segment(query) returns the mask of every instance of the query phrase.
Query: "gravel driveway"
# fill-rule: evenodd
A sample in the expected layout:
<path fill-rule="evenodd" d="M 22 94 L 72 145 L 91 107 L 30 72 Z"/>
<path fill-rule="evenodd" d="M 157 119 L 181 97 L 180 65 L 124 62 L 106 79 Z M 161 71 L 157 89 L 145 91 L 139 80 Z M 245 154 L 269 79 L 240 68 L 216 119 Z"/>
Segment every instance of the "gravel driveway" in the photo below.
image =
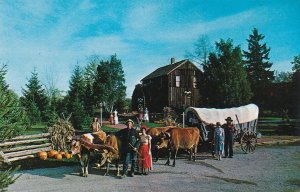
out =
<path fill-rule="evenodd" d="M 233 159 L 225 159 L 218 161 L 210 158 L 208 154 L 200 153 L 196 162 L 188 161 L 184 156 L 180 156 L 175 167 L 164 166 L 166 159 L 161 159 L 156 163 L 154 163 L 154 170 L 147 176 L 136 176 L 132 178 L 119 179 L 114 176 L 102 176 L 105 170 L 99 170 L 93 167 L 90 171 L 90 175 L 86 178 L 79 176 L 79 166 L 40 169 L 21 171 L 22 175 L 16 182 L 8 188 L 8 191 L 27 191 L 25 192 L 34 191 L 38 192 L 43 191 L 70 191 L 74 192 L 99 191 L 131 191 L 135 192 L 146 191 L 161 191 L 159 192 L 174 191 L 194 192 L 197 191 L 260 191 L 278 191 L 282 192 L 293 191 L 300 191 L 300 149 L 299 144 L 292 146 L 260 147 L 252 154 L 243 154 L 237 147 L 235 150 L 235 155 Z"/>

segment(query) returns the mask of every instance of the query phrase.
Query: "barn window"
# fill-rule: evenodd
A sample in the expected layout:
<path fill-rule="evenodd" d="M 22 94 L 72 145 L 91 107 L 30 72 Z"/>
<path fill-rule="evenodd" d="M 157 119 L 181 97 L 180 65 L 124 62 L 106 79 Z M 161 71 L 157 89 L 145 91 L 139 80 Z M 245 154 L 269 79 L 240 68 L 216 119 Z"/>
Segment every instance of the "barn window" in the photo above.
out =
<path fill-rule="evenodd" d="M 176 87 L 180 87 L 180 76 L 176 76 Z"/>
<path fill-rule="evenodd" d="M 196 88 L 197 86 L 197 80 L 195 76 L 193 78 L 193 88 Z"/>

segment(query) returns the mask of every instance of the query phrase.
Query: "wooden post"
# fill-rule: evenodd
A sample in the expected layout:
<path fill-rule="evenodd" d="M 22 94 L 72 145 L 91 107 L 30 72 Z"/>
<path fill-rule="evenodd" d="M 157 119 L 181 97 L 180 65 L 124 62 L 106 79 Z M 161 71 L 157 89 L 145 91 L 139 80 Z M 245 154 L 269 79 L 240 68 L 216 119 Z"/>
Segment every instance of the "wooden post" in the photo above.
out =
<path fill-rule="evenodd" d="M 183 129 L 185 126 L 185 113 L 183 111 Z"/>

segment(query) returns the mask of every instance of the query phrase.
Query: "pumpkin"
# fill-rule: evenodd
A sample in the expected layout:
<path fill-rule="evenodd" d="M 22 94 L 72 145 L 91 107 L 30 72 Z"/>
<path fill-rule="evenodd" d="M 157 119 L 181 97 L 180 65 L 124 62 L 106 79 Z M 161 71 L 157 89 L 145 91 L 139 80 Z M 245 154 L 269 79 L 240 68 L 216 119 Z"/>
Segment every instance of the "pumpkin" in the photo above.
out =
<path fill-rule="evenodd" d="M 61 160 L 62 159 L 62 155 L 58 153 L 55 155 L 55 157 L 57 160 Z"/>
<path fill-rule="evenodd" d="M 55 150 L 50 150 L 48 154 L 49 157 L 53 157 L 57 154 L 59 153 Z"/>
<path fill-rule="evenodd" d="M 62 154 L 60 155 L 65 156 L 66 153 L 62 151 L 60 151 L 59 154 Z"/>
<path fill-rule="evenodd" d="M 67 153 L 66 152 L 65 157 L 68 159 L 72 158 L 72 154 Z"/>
<path fill-rule="evenodd" d="M 42 160 L 46 160 L 47 158 L 47 152 L 41 151 L 43 152 L 39 152 L 38 155 L 38 157 Z"/>

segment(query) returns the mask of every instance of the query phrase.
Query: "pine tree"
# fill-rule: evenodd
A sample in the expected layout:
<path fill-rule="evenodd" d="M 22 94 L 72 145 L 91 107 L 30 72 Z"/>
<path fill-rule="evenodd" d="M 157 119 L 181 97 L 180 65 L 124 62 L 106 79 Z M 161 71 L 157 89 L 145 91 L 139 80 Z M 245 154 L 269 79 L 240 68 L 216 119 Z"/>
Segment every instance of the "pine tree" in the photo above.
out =
<path fill-rule="evenodd" d="M 97 56 L 91 56 L 89 62 L 85 68 L 84 71 L 85 88 L 84 97 L 84 108 L 88 115 L 93 116 L 93 110 L 96 104 L 93 92 L 93 85 L 96 79 L 97 75 L 97 69 L 98 63 L 100 63 L 99 57 Z"/>
<path fill-rule="evenodd" d="M 77 65 L 74 70 L 69 83 L 69 90 L 67 96 L 66 95 L 67 109 L 68 113 L 72 113 L 71 121 L 75 129 L 82 129 L 83 127 L 83 122 L 86 117 L 86 112 L 84 111 L 84 107 L 85 87 L 83 75 L 83 72 L 79 66 Z"/>
<path fill-rule="evenodd" d="M 18 97 L 15 93 L 8 89 L 9 87 L 5 80 L 5 76 L 7 71 L 6 68 L 6 64 L 0 68 L 0 143 L 9 138 L 22 134 L 24 130 L 28 127 L 28 120 L 25 112 L 21 106 Z M 0 171 L 0 191 L 5 191 L 8 186 L 13 183 L 19 177 L 15 177 L 11 174 L 14 170 L 10 169 L 5 171 Z"/>
<path fill-rule="evenodd" d="M 7 65 L 3 65 L 0 69 L 0 85 L 1 89 L 6 90 L 8 90 L 8 86 L 9 87 L 6 82 L 5 80 L 5 76 L 7 72 Z"/>
<path fill-rule="evenodd" d="M 206 103 L 211 107 L 230 107 L 242 105 L 248 103 L 251 96 L 251 92 L 248 80 L 247 79 L 247 75 L 243 66 L 242 55 L 241 51 L 240 46 L 234 47 L 231 38 L 226 41 L 221 39 L 220 42 L 216 42 L 216 53 L 210 53 L 208 63 L 203 65 L 203 89 L 206 90 L 202 92 L 203 96 L 207 100 L 203 102 Z"/>
<path fill-rule="evenodd" d="M 264 35 L 260 34 L 255 27 L 247 40 L 248 42 L 248 51 L 243 51 L 244 56 L 246 59 L 245 66 L 249 80 L 251 85 L 251 89 L 254 93 L 253 97 L 253 101 L 262 106 L 267 106 L 268 95 L 266 94 L 271 84 L 274 79 L 274 71 L 271 71 L 272 64 L 269 60 L 270 47 L 269 49 L 265 43 L 260 43 L 265 37 Z"/>
<path fill-rule="evenodd" d="M 23 105 L 26 109 L 32 121 L 30 122 L 35 123 L 42 121 L 40 120 L 47 121 L 46 116 L 46 108 L 48 104 L 48 100 L 47 95 L 45 90 L 41 84 L 38 78 L 38 74 L 35 69 L 34 69 L 28 82 L 29 83 L 25 85 L 27 89 L 22 89 L 23 96 L 21 99 Z"/>
<path fill-rule="evenodd" d="M 296 55 L 291 63 L 293 65 L 292 68 L 293 73 L 292 76 L 291 89 L 290 93 L 292 93 L 288 96 L 290 96 L 290 101 L 289 99 L 291 106 L 292 106 L 290 112 L 297 118 L 295 119 L 300 119 L 300 99 L 299 101 L 300 95 L 300 55 L 297 56 Z M 300 135 L 300 131 L 298 130 L 297 134 Z M 298 127 L 300 123 L 298 121 Z"/>

